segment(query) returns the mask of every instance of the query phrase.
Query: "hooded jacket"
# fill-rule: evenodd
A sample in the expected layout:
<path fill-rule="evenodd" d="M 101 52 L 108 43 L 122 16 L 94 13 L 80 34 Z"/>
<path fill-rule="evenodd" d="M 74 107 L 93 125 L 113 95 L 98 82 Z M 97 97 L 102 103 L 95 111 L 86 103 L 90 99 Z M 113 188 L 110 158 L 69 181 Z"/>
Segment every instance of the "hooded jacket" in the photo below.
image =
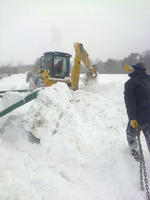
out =
<path fill-rule="evenodd" d="M 145 123 L 150 122 L 150 75 L 147 75 L 145 71 L 139 71 L 137 70 L 129 74 L 130 79 L 125 83 L 124 97 L 127 110 L 127 112 L 129 120 L 134 120 L 136 119 L 139 124 L 142 125 L 147 124 Z"/>

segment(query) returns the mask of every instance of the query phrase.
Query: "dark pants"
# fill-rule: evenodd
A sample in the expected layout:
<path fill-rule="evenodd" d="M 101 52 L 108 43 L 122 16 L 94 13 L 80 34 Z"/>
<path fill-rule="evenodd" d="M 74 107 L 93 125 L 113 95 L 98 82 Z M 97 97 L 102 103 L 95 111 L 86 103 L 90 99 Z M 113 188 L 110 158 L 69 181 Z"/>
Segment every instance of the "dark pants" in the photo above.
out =
<path fill-rule="evenodd" d="M 134 150 L 138 151 L 138 146 L 136 134 L 136 131 L 130 124 L 129 122 L 127 128 L 126 132 L 127 138 L 127 139 L 130 149 L 134 149 Z M 142 131 L 145 137 L 149 152 L 150 154 L 150 123 L 148 124 L 144 124 L 146 125 L 139 126 L 139 130 Z"/>

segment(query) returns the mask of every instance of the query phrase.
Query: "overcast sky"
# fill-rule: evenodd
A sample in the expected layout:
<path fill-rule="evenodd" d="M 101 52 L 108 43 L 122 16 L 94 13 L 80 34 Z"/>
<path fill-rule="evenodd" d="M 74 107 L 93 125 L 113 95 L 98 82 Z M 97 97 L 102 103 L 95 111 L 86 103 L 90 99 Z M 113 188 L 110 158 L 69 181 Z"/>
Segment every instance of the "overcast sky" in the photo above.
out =
<path fill-rule="evenodd" d="M 90 58 L 94 61 L 97 57 L 100 61 L 105 61 L 109 58 L 116 59 L 122 59 L 127 56 L 132 52 L 142 53 L 150 48 L 150 0 L 0 0 L 0 64 L 10 62 L 16 64 L 20 61 L 26 64 L 33 64 L 37 57 L 41 57 L 45 51 L 63 51 L 71 54 L 73 59 L 75 55 L 73 44 L 78 41 L 83 44 L 85 49 L 89 54 Z"/>

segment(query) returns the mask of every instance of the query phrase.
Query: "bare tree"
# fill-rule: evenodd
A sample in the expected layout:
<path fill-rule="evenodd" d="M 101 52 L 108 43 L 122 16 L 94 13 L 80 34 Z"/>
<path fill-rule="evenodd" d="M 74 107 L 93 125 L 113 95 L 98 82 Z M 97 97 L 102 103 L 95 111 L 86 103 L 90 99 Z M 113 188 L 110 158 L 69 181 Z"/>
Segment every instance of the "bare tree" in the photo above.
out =
<path fill-rule="evenodd" d="M 37 58 L 34 63 L 34 64 L 36 67 L 40 67 L 41 65 L 41 63 L 40 58 Z"/>
<path fill-rule="evenodd" d="M 5 63 L 1 64 L 0 68 L 0 72 L 1 74 L 5 74 L 6 76 L 6 73 L 9 77 L 12 73 L 12 71 L 13 65 L 14 67 L 13 61 L 12 61 Z"/>

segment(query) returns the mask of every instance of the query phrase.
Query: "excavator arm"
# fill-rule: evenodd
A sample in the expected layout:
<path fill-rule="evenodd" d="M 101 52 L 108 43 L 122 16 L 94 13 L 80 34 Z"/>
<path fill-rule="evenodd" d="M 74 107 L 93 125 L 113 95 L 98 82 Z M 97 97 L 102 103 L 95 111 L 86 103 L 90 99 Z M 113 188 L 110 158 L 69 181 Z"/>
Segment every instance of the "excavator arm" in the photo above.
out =
<path fill-rule="evenodd" d="M 84 46 L 80 43 L 76 43 L 75 42 L 74 47 L 76 54 L 74 60 L 74 65 L 71 77 L 71 88 L 72 90 L 76 90 L 78 89 L 78 85 L 80 73 L 81 61 L 83 62 L 88 69 L 87 73 L 85 75 L 84 80 L 85 84 L 88 84 L 92 79 L 92 81 L 96 79 L 97 75 L 97 66 L 93 64 L 89 57 L 88 53 L 87 53 L 83 47 Z"/>

